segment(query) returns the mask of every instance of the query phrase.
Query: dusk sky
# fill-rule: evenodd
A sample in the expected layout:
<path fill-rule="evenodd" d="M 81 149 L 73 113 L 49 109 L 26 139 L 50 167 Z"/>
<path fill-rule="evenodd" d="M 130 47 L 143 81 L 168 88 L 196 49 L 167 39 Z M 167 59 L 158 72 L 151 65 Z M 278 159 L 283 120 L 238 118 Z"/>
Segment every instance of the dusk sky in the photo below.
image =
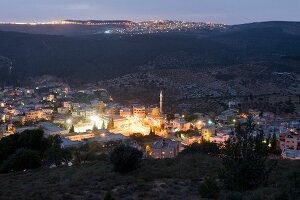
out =
<path fill-rule="evenodd" d="M 230 24 L 234 24 L 258 21 L 283 20 L 284 21 L 300 21 L 300 0 L 0 0 L 0 21 L 10 22 L 12 21 L 23 22 L 46 21 L 61 19 L 125 19 L 139 21 L 145 20 L 160 19 L 182 20 L 195 21 L 213 22 Z"/>

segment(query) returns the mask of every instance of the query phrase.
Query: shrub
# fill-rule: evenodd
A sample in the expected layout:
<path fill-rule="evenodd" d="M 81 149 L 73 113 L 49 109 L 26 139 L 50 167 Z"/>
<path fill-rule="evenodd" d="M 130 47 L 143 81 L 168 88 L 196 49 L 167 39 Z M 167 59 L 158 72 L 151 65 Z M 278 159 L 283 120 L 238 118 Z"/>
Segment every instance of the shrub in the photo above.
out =
<path fill-rule="evenodd" d="M 40 157 L 39 152 L 27 149 L 20 149 L 14 154 L 13 154 L 4 161 L 3 162 L 1 165 L 0 170 L 1 173 L 6 173 L 12 171 L 19 171 L 29 169 L 34 169 L 40 167 L 42 162 Z"/>
<path fill-rule="evenodd" d="M 185 149 L 181 152 L 184 154 L 197 153 L 203 153 L 208 154 L 206 153 L 213 154 L 218 154 L 219 152 L 219 148 L 217 144 L 205 141 L 203 141 L 199 144 L 200 143 L 194 143 L 190 145 Z"/>
<path fill-rule="evenodd" d="M 54 165 L 59 166 L 63 163 L 61 162 L 67 163 L 72 160 L 72 153 L 70 149 L 66 149 L 51 147 L 51 149 L 50 147 L 46 153 L 46 161 L 48 165 L 56 164 Z"/>
<path fill-rule="evenodd" d="M 7 158 L 13 154 L 15 154 L 17 150 L 22 148 L 26 149 L 30 149 L 39 152 L 42 157 L 43 154 L 47 149 L 49 147 L 47 139 L 43 137 L 43 130 L 38 129 L 36 130 L 27 130 L 19 134 L 14 134 L 1 139 L 0 142 L 0 163 L 7 159 Z"/>
<path fill-rule="evenodd" d="M 213 178 L 209 177 L 210 178 L 206 178 L 203 183 L 199 186 L 198 190 L 201 196 L 201 197 L 206 198 L 212 198 L 214 199 L 218 197 L 219 195 L 220 189 L 217 184 L 215 180 Z"/>
<path fill-rule="evenodd" d="M 123 173 L 126 173 L 136 169 L 140 166 L 140 164 L 143 154 L 142 152 L 132 147 L 123 145 L 120 145 L 114 149 L 110 156 L 110 159 L 112 163 L 114 166 L 115 171 Z"/>

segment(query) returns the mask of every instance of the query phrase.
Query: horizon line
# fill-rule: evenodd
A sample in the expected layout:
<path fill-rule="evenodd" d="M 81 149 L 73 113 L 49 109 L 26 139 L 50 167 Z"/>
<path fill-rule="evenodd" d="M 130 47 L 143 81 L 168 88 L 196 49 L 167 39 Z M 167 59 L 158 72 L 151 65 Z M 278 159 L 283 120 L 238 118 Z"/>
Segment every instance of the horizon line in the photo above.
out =
<path fill-rule="evenodd" d="M 211 22 L 200 21 L 186 20 L 179 20 L 165 19 L 161 19 L 143 20 L 139 21 L 124 19 L 57 19 L 55 20 L 43 21 L 33 20 L 25 22 L 15 21 L 0 21 L 1 26 L 5 24 L 10 25 L 65 25 L 69 24 L 67 23 L 63 24 L 62 22 L 80 21 L 84 22 L 93 21 L 101 21 L 105 22 L 116 21 L 130 22 L 137 23 L 147 22 L 156 21 L 174 21 L 190 23 L 200 23 L 215 24 L 230 25 L 230 26 L 247 24 L 256 23 L 276 22 L 285 22 L 296 23 L 300 23 L 300 21 L 290 20 L 274 20 L 258 21 L 246 22 L 242 23 L 230 24 Z M 72 24 L 73 23 L 68 23 L 70 24 Z"/>

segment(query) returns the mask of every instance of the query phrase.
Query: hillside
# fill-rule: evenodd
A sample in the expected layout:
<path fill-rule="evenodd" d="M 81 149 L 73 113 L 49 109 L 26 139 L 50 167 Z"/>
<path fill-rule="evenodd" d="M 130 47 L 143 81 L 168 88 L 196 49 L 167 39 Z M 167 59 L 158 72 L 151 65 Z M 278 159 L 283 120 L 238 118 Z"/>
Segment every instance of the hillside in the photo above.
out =
<path fill-rule="evenodd" d="M 192 154 L 178 157 L 174 160 L 169 159 L 155 160 L 144 160 L 141 168 L 128 174 L 123 175 L 113 172 L 111 164 L 105 160 L 92 162 L 81 166 L 65 167 L 50 169 L 44 168 L 22 172 L 0 175 L 1 184 L 0 191 L 0 199 L 22 199 L 26 200 L 43 199 L 47 200 L 56 199 L 87 199 L 94 200 L 103 199 L 104 195 L 111 189 L 112 195 L 116 200 L 123 199 L 131 200 L 140 199 L 183 199 L 191 200 L 200 198 L 198 191 L 199 185 L 205 177 L 210 176 L 217 177 L 218 171 L 221 166 L 220 161 L 218 158 L 200 154 Z M 267 185 L 254 191 L 242 193 L 237 193 L 222 191 L 222 195 L 223 199 L 241 198 L 246 199 L 271 199 L 280 198 L 289 187 L 292 180 L 288 177 L 299 169 L 300 163 L 295 161 L 280 160 L 276 170 L 271 174 L 270 179 Z"/>
<path fill-rule="evenodd" d="M 39 25 L 35 26 L 29 25 L 16 25 L 0 24 L 0 30 L 5 31 L 16 32 L 34 34 L 58 35 L 75 36 L 90 35 L 101 32 L 103 33 L 103 32 L 108 29 L 113 27 L 111 26 L 96 26 L 76 25 L 71 24 L 57 25 Z M 112 26 L 115 27 L 124 27 L 122 26 Z"/>
<path fill-rule="evenodd" d="M 0 65 L 2 72 L 0 76 L 1 82 L 11 80 L 22 80 L 22 77 L 34 77 L 46 74 L 57 76 L 75 82 L 91 82 L 115 78 L 126 74 L 165 69 L 187 69 L 199 73 L 213 67 L 215 69 L 233 68 L 241 66 L 256 65 L 266 69 L 263 75 L 267 76 L 273 72 L 299 72 L 300 42 L 299 23 L 281 22 L 267 22 L 263 23 L 234 26 L 222 32 L 210 31 L 206 32 L 172 33 L 130 36 L 120 35 L 104 35 L 77 37 L 39 35 L 0 31 Z M 12 74 L 8 76 L 8 69 L 11 61 L 13 65 Z"/>

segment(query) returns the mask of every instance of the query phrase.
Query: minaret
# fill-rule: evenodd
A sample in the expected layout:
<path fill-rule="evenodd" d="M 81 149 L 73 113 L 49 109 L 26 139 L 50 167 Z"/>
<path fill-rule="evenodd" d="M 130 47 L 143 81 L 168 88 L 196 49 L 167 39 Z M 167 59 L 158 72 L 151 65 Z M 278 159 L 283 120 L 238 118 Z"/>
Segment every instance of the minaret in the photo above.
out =
<path fill-rule="evenodd" d="M 160 113 L 162 116 L 163 112 L 163 94 L 161 90 L 160 95 Z"/>

